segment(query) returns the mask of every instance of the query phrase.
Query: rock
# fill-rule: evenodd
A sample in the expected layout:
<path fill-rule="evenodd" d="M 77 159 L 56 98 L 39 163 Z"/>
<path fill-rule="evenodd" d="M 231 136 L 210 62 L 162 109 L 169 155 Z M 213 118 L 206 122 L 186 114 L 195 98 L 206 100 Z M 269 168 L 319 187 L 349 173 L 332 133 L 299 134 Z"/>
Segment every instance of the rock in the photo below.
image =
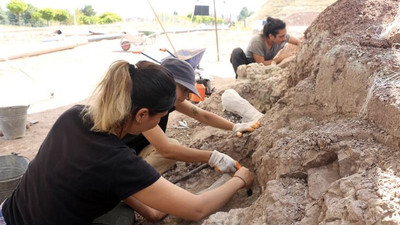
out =
<path fill-rule="evenodd" d="M 339 179 L 340 179 L 339 172 L 339 167 L 337 162 L 332 163 L 332 164 L 316 168 L 312 168 L 307 171 L 308 175 L 308 192 L 311 198 L 315 199 L 315 200 L 319 199 L 322 195 L 329 188 L 330 184 Z"/>

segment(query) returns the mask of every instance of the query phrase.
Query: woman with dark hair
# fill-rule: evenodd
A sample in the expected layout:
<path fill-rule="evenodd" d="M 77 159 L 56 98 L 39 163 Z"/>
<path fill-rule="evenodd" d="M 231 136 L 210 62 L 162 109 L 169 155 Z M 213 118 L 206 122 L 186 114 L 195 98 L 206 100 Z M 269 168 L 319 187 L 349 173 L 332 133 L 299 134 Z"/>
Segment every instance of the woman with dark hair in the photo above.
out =
<path fill-rule="evenodd" d="M 232 52 L 230 60 L 236 74 L 237 79 L 237 70 L 238 66 L 245 64 L 246 65 L 252 63 L 261 63 L 265 65 L 269 65 L 274 62 L 278 64 L 284 59 L 291 55 L 278 55 L 279 51 L 288 43 L 295 45 L 300 45 L 301 41 L 294 37 L 287 34 L 286 28 L 286 24 L 281 20 L 268 17 L 266 22 L 263 28 L 263 32 L 254 36 L 250 41 L 245 53 L 241 48 L 235 48 Z"/>
<path fill-rule="evenodd" d="M 146 216 L 156 214 L 160 211 L 187 219 L 197 220 L 215 211 L 228 201 L 236 191 L 252 183 L 253 177 L 247 168 L 238 169 L 233 178 L 220 187 L 200 195 L 194 195 L 169 182 L 165 179 L 121 140 L 128 133 L 137 135 L 156 126 L 162 117 L 173 107 L 176 97 L 174 80 L 168 70 L 156 64 L 143 61 L 133 65 L 123 61 L 113 63 L 93 94 L 90 106 L 76 105 L 62 114 L 55 123 L 42 144 L 36 157 L 31 162 L 20 183 L 11 196 L 0 205 L 0 224 L 15 225 L 32 225 L 95 224 L 134 224 L 134 214 L 111 218 L 106 222 L 93 222 L 94 219 L 106 213 L 123 201 L 138 212 Z"/>
<path fill-rule="evenodd" d="M 187 62 L 183 60 L 171 57 L 166 59 L 161 62 L 161 66 L 169 70 L 172 74 L 176 84 L 176 100 L 174 106 L 166 115 L 162 117 L 159 124 L 153 128 L 138 135 L 127 134 L 122 140 L 129 146 L 134 149 L 138 155 L 151 165 L 161 174 L 174 166 L 176 161 L 208 163 L 212 167 L 221 172 L 226 173 L 232 173 L 236 171 L 236 161 L 228 155 L 217 150 L 211 150 L 190 148 L 181 144 L 175 139 L 166 135 L 169 116 L 171 112 L 176 111 L 197 120 L 202 123 L 216 128 L 238 132 L 247 132 L 257 121 L 251 121 L 247 123 L 234 123 L 218 115 L 200 108 L 196 106 L 188 101 L 190 93 L 201 97 L 196 88 L 195 73 L 193 67 Z"/>

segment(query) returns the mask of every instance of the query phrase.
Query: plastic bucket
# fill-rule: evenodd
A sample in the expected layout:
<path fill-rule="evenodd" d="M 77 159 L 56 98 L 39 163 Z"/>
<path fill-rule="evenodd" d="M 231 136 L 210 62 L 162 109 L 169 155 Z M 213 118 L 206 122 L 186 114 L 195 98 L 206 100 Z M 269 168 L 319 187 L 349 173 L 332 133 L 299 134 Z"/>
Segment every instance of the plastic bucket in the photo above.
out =
<path fill-rule="evenodd" d="M 19 183 L 21 178 L 25 172 L 28 166 L 29 162 L 27 158 L 15 155 L 6 155 L 4 156 L 0 156 L 0 203 L 10 196 Z"/>
<path fill-rule="evenodd" d="M 29 107 L 29 105 L 22 105 L 18 106 L 0 107 L 0 128 L 2 131 L 4 135 L 5 139 L 14 139 L 18 138 L 23 137 L 25 136 L 27 116 L 27 111 Z"/>
<path fill-rule="evenodd" d="M 201 98 L 200 98 L 196 95 L 195 94 L 191 94 L 190 99 L 193 102 L 197 103 L 203 101 L 204 101 L 205 95 L 205 86 L 203 84 L 197 83 L 196 82 L 196 86 L 195 86 L 197 90 L 200 95 Z"/>

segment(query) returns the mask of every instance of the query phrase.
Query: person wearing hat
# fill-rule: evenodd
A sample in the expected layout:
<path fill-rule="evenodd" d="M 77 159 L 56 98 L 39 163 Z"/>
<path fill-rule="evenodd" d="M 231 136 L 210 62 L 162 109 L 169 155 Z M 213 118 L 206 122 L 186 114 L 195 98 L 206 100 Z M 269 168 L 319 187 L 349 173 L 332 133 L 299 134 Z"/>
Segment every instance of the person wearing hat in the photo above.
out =
<path fill-rule="evenodd" d="M 247 131 L 254 123 L 241 123 L 235 124 L 211 112 L 201 109 L 187 100 L 190 93 L 200 96 L 195 86 L 195 74 L 193 68 L 188 62 L 175 58 L 167 58 L 160 64 L 171 72 L 176 83 L 176 94 L 177 98 L 173 108 L 165 116 L 161 118 L 160 123 L 155 127 L 136 136 L 129 134 L 122 139 L 127 145 L 136 150 L 137 154 L 155 168 L 159 173 L 163 173 L 175 165 L 176 161 L 193 162 L 200 162 L 207 163 L 212 167 L 221 172 L 234 172 L 237 170 L 236 165 L 236 161 L 229 156 L 216 150 L 201 150 L 187 147 L 182 145 L 176 140 L 168 137 L 165 133 L 167 126 L 169 113 L 175 110 L 199 121 L 200 122 L 217 128 L 239 132 Z"/>

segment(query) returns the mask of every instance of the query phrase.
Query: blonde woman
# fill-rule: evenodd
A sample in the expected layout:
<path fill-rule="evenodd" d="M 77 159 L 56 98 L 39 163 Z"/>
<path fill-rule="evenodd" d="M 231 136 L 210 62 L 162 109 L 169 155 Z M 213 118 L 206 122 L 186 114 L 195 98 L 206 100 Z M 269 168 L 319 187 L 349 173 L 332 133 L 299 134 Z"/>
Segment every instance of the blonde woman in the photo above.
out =
<path fill-rule="evenodd" d="M 93 103 L 87 106 L 77 105 L 63 113 L 55 123 L 42 144 L 36 157 L 31 162 L 20 183 L 11 196 L 2 203 L 0 209 L 0 224 L 15 225 L 65 225 L 92 224 L 94 219 L 108 212 L 123 200 L 135 210 L 150 219 L 160 218 L 165 213 L 192 220 L 197 220 L 215 211 L 226 203 L 236 191 L 252 183 L 253 177 L 247 168 L 242 168 L 236 172 L 233 178 L 218 188 L 200 195 L 195 195 L 171 183 L 165 179 L 121 140 L 128 133 L 137 135 L 156 126 L 160 120 L 175 104 L 175 83 L 169 71 L 158 65 L 143 61 L 133 65 L 123 61 L 117 61 L 111 65 L 104 78 L 98 86 L 93 97 Z M 118 216 L 103 224 L 134 224 L 134 217 L 119 218 Z"/>

